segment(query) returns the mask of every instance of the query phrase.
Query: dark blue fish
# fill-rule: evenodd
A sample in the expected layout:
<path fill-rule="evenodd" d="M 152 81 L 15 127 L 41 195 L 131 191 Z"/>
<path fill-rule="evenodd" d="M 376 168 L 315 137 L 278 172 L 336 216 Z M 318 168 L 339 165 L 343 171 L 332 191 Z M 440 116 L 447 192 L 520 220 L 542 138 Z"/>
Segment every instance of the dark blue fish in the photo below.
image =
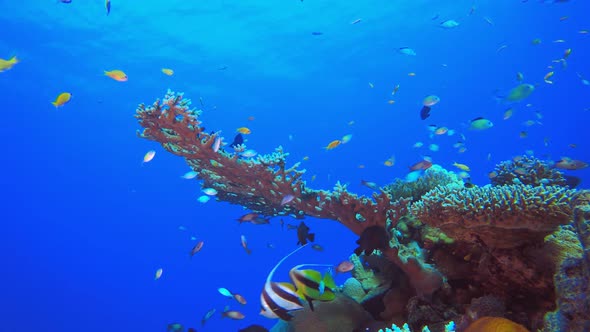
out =
<path fill-rule="evenodd" d="M 111 4 L 110 0 L 104 0 L 106 1 L 105 4 L 106 9 L 107 13 L 107 17 L 110 13 L 111 8 Z"/>
<path fill-rule="evenodd" d="M 311 34 L 315 36 L 323 35 L 323 33 L 321 32 L 312 32 Z"/>
<path fill-rule="evenodd" d="M 243 329 L 241 329 L 237 332 L 268 332 L 269 330 L 260 325 L 258 325 L 254 324 L 256 325 L 251 325 Z"/>
<path fill-rule="evenodd" d="M 430 114 L 431 108 L 429 106 L 425 106 L 421 109 L 420 114 L 420 116 L 422 120 L 424 120 L 430 116 Z"/>
<path fill-rule="evenodd" d="M 233 148 L 239 145 L 243 144 L 244 140 L 242 134 L 238 133 L 234 138 L 233 142 L 229 145 L 232 149 Z"/>
<path fill-rule="evenodd" d="M 69 4 L 70 2 L 71 4 L 72 0 L 58 0 L 58 2 L 65 3 Z"/>

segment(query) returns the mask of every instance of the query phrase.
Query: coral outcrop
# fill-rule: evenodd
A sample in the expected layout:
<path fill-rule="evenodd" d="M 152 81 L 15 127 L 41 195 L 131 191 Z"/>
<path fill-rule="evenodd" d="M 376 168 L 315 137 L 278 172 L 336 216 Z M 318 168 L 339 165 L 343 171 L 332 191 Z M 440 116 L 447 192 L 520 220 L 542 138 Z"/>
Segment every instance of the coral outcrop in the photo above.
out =
<path fill-rule="evenodd" d="M 502 162 L 496 166 L 494 172 L 491 173 L 490 180 L 493 185 L 511 185 L 518 184 L 536 186 L 544 185 L 555 186 L 566 186 L 566 180 L 563 173 L 553 167 L 550 163 L 531 156 L 524 155 L 515 157 L 511 160 Z"/>

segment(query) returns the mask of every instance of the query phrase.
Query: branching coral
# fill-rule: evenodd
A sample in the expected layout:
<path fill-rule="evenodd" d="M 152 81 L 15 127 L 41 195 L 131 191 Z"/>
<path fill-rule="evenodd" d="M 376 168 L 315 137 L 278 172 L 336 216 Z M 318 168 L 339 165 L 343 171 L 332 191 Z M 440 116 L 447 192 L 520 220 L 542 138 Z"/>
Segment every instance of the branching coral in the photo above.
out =
<path fill-rule="evenodd" d="M 519 184 L 537 186 L 541 185 L 566 186 L 566 180 L 561 172 L 552 167 L 546 162 L 531 156 L 517 156 L 511 160 L 502 162 L 496 166 L 491 179 L 492 185 L 508 185 Z"/>
<path fill-rule="evenodd" d="M 568 223 L 572 216 L 572 210 L 570 206 L 572 191 L 560 186 L 541 186 L 537 187 L 518 185 L 491 187 L 477 187 L 468 189 L 458 185 L 449 185 L 436 188 L 423 196 L 421 201 L 412 204 L 411 211 L 418 219 L 427 224 L 439 228 L 453 239 L 468 241 L 478 238 L 491 247 L 509 248 L 518 246 L 524 243 L 534 241 L 542 241 L 543 237 L 555 230 L 558 225 Z"/>

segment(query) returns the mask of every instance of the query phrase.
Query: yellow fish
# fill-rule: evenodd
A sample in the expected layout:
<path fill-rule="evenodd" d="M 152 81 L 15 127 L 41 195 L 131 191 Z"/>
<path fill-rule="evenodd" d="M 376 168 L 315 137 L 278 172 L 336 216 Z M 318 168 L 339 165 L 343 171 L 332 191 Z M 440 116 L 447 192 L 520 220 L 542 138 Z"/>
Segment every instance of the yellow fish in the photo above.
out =
<path fill-rule="evenodd" d="M 127 75 L 122 71 L 120 70 L 112 70 L 110 71 L 104 71 L 104 74 L 109 77 L 117 81 L 122 82 L 127 81 L 128 79 Z"/>
<path fill-rule="evenodd" d="M 503 118 L 504 120 L 508 120 L 513 114 L 513 110 L 514 109 L 511 108 L 507 109 L 504 113 Z"/>
<path fill-rule="evenodd" d="M 454 162 L 453 165 L 454 166 L 462 170 L 462 171 L 469 172 L 470 170 L 470 169 L 467 165 L 458 163 L 456 162 Z"/>
<path fill-rule="evenodd" d="M 384 162 L 384 165 L 388 167 L 394 166 L 395 162 L 395 156 L 392 156 Z"/>
<path fill-rule="evenodd" d="M 55 101 L 51 103 L 57 108 L 62 106 L 68 102 L 70 101 L 72 95 L 71 94 L 67 92 L 62 92 L 64 93 L 59 94 L 55 100 Z"/>
<path fill-rule="evenodd" d="M 554 75 L 554 71 L 551 71 L 547 73 L 544 77 L 544 81 L 549 84 L 550 84 L 554 83 L 550 80 L 553 75 Z"/>
<path fill-rule="evenodd" d="M 0 58 L 0 72 L 11 69 L 15 64 L 19 62 L 19 60 L 15 57 L 17 56 L 14 56 L 8 60 L 5 60 Z"/>
<path fill-rule="evenodd" d="M 171 69 L 167 68 L 162 68 L 161 70 L 164 74 L 168 76 L 172 76 L 174 73 L 175 72 Z"/>
<path fill-rule="evenodd" d="M 239 129 L 238 127 L 236 131 L 242 134 L 251 134 L 251 130 L 249 128 L 245 127 L 240 127 Z"/>

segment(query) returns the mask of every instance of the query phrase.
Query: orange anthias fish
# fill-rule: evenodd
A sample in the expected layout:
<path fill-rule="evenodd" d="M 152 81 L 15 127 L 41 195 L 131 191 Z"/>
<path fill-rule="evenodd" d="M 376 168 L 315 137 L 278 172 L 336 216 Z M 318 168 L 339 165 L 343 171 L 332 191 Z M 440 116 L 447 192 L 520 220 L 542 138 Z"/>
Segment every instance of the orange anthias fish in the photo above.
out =
<path fill-rule="evenodd" d="M 204 241 L 199 241 L 192 249 L 190 253 L 191 258 L 193 256 L 201 250 L 204 244 Z"/>
<path fill-rule="evenodd" d="M 431 167 L 433 163 L 427 160 L 422 160 L 409 167 L 410 171 L 423 170 L 425 170 Z"/>
<path fill-rule="evenodd" d="M 57 108 L 60 107 L 64 105 L 68 102 L 69 102 L 72 96 L 71 94 L 67 92 L 62 92 L 64 93 L 59 94 L 55 101 L 51 103 Z"/>
<path fill-rule="evenodd" d="M 175 72 L 171 69 L 167 68 L 163 68 L 161 69 L 162 73 L 163 73 L 168 76 L 172 76 L 174 73 Z"/>
<path fill-rule="evenodd" d="M 104 74 L 109 77 L 115 80 L 120 82 L 124 82 L 128 80 L 128 78 L 126 74 L 123 71 L 119 70 L 113 70 L 109 71 L 104 71 Z"/>
<path fill-rule="evenodd" d="M 247 135 L 247 134 L 251 134 L 251 130 L 249 128 L 245 127 L 240 127 L 235 130 L 239 133 Z"/>
<path fill-rule="evenodd" d="M 342 142 L 339 140 L 334 140 L 328 144 L 325 148 L 326 150 L 330 150 L 335 148 L 339 146 Z"/>

